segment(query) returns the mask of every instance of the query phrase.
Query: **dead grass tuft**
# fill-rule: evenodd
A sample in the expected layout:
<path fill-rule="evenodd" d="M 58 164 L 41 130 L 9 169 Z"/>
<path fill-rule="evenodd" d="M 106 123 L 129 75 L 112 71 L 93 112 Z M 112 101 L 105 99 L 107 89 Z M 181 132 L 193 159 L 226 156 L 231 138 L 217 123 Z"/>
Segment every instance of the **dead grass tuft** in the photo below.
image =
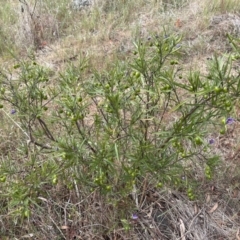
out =
<path fill-rule="evenodd" d="M 55 16 L 50 13 L 46 12 L 46 10 L 40 4 L 40 2 L 36 1 L 32 4 L 25 0 L 20 1 L 19 20 L 20 23 L 18 40 L 20 41 L 19 45 L 27 48 L 32 45 L 35 49 L 39 49 L 44 47 L 48 43 L 50 43 L 53 39 L 57 39 L 58 35 L 58 24 Z"/>

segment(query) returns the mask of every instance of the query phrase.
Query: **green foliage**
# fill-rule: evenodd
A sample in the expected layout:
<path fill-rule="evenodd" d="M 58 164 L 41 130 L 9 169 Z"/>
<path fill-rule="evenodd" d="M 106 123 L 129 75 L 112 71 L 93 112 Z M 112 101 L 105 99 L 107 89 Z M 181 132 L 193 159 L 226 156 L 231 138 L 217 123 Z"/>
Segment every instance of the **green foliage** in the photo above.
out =
<path fill-rule="evenodd" d="M 206 76 L 197 71 L 192 71 L 186 75 L 181 69 L 181 37 L 177 35 L 155 37 L 146 42 L 140 40 L 135 43 L 135 50 L 132 61 L 115 63 L 108 72 L 96 72 L 90 77 L 86 74 L 90 67 L 86 59 L 81 59 L 78 66 L 71 66 L 55 80 L 51 79 L 51 72 L 34 62 L 19 62 L 12 71 L 13 78 L 2 70 L 0 76 L 1 92 L 0 99 L 4 110 L 10 105 L 16 111 L 13 121 L 23 133 L 22 140 L 26 142 L 21 154 L 27 157 L 22 165 L 11 169 L 6 163 L 1 165 L 0 172 L 1 187 L 6 194 L 0 198 L 8 199 L 6 209 L 12 209 L 14 213 L 24 217 L 30 217 L 31 205 L 38 205 L 38 197 L 47 194 L 44 190 L 46 186 L 53 188 L 57 185 L 63 185 L 70 189 L 77 185 L 87 187 L 90 191 L 97 188 L 104 194 L 127 194 L 147 176 L 158 187 L 180 187 L 184 189 L 191 200 L 195 199 L 194 189 L 197 185 L 197 179 L 186 177 L 192 174 L 195 170 L 192 166 L 203 166 L 200 170 L 207 179 L 212 179 L 218 158 L 211 153 L 208 141 L 208 132 L 212 125 L 226 128 L 226 119 L 222 124 L 220 119 L 229 117 L 232 113 L 240 91 L 239 76 L 231 73 L 232 67 L 231 57 L 220 58 L 214 57 L 209 65 L 209 70 Z"/>

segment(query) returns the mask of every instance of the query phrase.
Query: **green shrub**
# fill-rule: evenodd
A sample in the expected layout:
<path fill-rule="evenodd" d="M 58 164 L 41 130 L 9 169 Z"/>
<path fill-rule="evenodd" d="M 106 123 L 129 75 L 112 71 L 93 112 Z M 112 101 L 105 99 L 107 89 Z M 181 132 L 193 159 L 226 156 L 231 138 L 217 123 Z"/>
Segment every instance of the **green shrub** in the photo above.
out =
<path fill-rule="evenodd" d="M 1 198 L 7 199 L 7 209 L 26 217 L 30 217 L 31 205 L 38 204 L 38 196 L 45 197 L 45 187 L 55 188 L 55 185 L 65 186 L 70 189 L 77 186 L 85 187 L 90 191 L 97 188 L 104 194 L 111 196 L 115 194 L 128 195 L 146 176 L 157 187 L 182 187 L 192 200 L 196 198 L 195 189 L 198 179 L 194 178 L 195 167 L 199 167 L 206 179 L 212 179 L 218 159 L 211 151 L 209 139 L 209 131 L 225 131 L 228 124 L 235 120 L 229 117 L 232 113 L 240 91 L 239 77 L 231 73 L 231 57 L 223 58 L 214 57 L 209 64 L 209 70 L 206 76 L 197 71 L 186 72 L 181 67 L 181 37 L 168 35 L 154 37 L 146 42 L 141 40 L 135 44 L 133 59 L 128 62 L 116 62 L 108 72 L 97 72 L 93 70 L 86 59 L 81 59 L 78 66 L 71 66 L 57 78 L 51 78 L 52 72 L 33 62 L 21 62 L 11 71 L 14 78 L 10 79 L 9 74 L 1 73 L 1 103 L 4 110 L 11 104 L 15 123 L 23 133 L 22 156 L 28 156 L 21 165 L 11 159 L 12 154 L 0 168 L 1 189 L 6 193 Z M 89 70 L 93 73 L 90 77 Z"/>

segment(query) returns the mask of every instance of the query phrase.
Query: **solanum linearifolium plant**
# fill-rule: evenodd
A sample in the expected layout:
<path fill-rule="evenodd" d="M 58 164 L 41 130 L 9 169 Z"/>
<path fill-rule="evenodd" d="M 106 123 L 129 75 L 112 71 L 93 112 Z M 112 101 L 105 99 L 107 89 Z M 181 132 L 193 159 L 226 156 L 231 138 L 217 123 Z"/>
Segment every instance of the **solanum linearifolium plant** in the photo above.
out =
<path fill-rule="evenodd" d="M 53 161 L 46 161 L 42 162 L 43 157 L 42 152 L 43 149 L 49 151 L 56 141 L 54 137 L 54 130 L 51 121 L 52 108 L 48 110 L 49 105 L 57 95 L 50 85 L 49 80 L 51 76 L 51 72 L 38 65 L 35 61 L 21 62 L 13 66 L 12 70 L 0 70 L 0 95 L 2 112 L 5 116 L 18 130 L 15 134 L 18 138 L 18 144 L 14 150 L 9 151 L 8 155 L 3 155 L 0 170 L 0 181 L 4 184 L 2 187 L 3 192 L 2 197 L 8 200 L 8 204 L 6 207 L 8 211 L 21 216 L 28 217 L 30 213 L 29 205 L 37 201 L 37 196 L 44 190 L 43 186 L 48 182 L 57 171 L 56 164 L 52 164 Z"/>
<path fill-rule="evenodd" d="M 72 69 L 62 77 L 63 88 L 61 92 L 66 92 L 68 99 L 61 99 L 62 119 L 69 123 L 69 116 L 72 122 L 69 126 L 73 132 L 73 137 L 68 139 L 69 143 L 62 143 L 61 148 L 63 152 L 63 157 L 72 162 L 82 166 L 86 165 L 87 172 L 81 171 L 83 175 L 78 174 L 79 179 L 83 178 L 93 187 L 98 186 L 104 191 L 130 190 L 136 180 L 149 174 L 159 182 L 159 187 L 163 184 L 181 184 L 182 178 L 188 171 L 188 160 L 199 161 L 205 168 L 206 178 L 211 178 L 214 167 L 217 159 L 208 152 L 208 141 L 205 136 L 211 124 L 217 125 L 224 130 L 226 123 L 222 124 L 219 118 L 229 116 L 239 93 L 234 87 L 239 79 L 231 75 L 231 58 L 220 58 L 214 57 L 210 63 L 209 72 L 206 76 L 197 71 L 192 71 L 188 74 L 181 70 L 181 65 L 177 62 L 181 61 L 181 40 L 179 36 L 155 37 L 149 41 L 135 43 L 134 60 L 126 63 L 118 62 L 107 72 L 95 72 L 93 76 L 86 81 L 76 70 Z M 82 151 L 87 152 L 87 159 L 83 156 Z M 72 94 L 67 94 L 70 89 Z M 193 199 L 193 193 L 189 194 Z"/>
<path fill-rule="evenodd" d="M 225 133 L 227 121 L 221 119 L 230 117 L 240 93 L 239 75 L 232 73 L 231 57 L 215 57 L 208 63 L 209 67 L 208 73 L 204 75 L 200 71 L 194 70 L 189 72 L 181 66 L 181 58 L 182 52 L 181 37 L 177 35 L 165 36 L 153 37 L 149 40 L 140 40 L 135 43 L 135 49 L 131 59 L 125 62 L 119 61 L 111 66 L 107 71 L 94 71 L 85 58 L 80 61 L 78 66 L 71 66 L 53 80 L 50 72 L 34 62 L 21 62 L 15 66 L 12 76 L 1 70 L 0 81 L 1 87 L 0 104 L 4 111 L 9 106 L 14 109 L 14 121 L 24 134 L 21 136 L 23 144 L 28 155 L 24 164 L 14 172 L 8 172 L 6 167 L 1 166 L 0 171 L 3 186 L 7 188 L 6 195 L 11 200 L 9 204 L 25 216 L 29 216 L 30 206 L 40 194 L 44 196 L 44 187 L 46 183 L 53 185 L 62 184 L 70 188 L 84 186 L 90 190 L 98 188 L 104 193 L 128 193 L 145 177 L 151 178 L 158 186 L 183 186 L 186 190 L 190 199 L 195 199 L 194 187 L 196 183 L 192 174 L 193 166 L 201 166 L 206 178 L 211 179 L 213 175 L 218 158 L 211 153 L 208 140 L 208 130 Z M 22 178 L 22 174 L 27 177 Z"/>

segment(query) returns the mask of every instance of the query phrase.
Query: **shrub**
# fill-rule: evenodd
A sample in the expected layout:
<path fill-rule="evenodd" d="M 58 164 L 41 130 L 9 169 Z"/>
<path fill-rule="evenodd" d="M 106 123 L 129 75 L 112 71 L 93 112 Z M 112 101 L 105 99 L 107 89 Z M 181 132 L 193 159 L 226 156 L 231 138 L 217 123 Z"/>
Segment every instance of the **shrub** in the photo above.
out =
<path fill-rule="evenodd" d="M 81 59 L 77 67 L 72 65 L 55 80 L 51 77 L 52 73 L 35 62 L 19 62 L 10 73 L 17 78 L 11 79 L 9 74 L 1 72 L 1 106 L 5 109 L 10 104 L 13 109 L 15 123 L 23 133 L 22 156 L 28 156 L 21 166 L 10 157 L 0 170 L 2 185 L 6 193 L 1 198 L 8 199 L 6 208 L 23 217 L 29 217 L 33 204 L 39 205 L 38 196 L 46 197 L 44 189 L 56 186 L 65 186 L 70 189 L 79 186 L 85 187 L 90 191 L 97 189 L 108 196 L 129 194 L 147 176 L 149 181 L 157 187 L 180 187 L 185 190 L 192 201 L 196 197 L 195 188 L 200 180 L 192 176 L 197 166 L 209 180 L 213 176 L 218 157 L 212 154 L 207 137 L 209 131 L 225 131 L 226 125 L 230 123 L 228 118 L 232 113 L 240 91 L 239 77 L 231 71 L 231 56 L 223 58 L 215 57 L 210 61 L 208 74 L 204 75 L 197 71 L 186 72 L 181 67 L 181 37 L 177 35 L 152 37 L 149 41 L 140 40 L 136 43 L 132 61 L 115 63 L 108 72 L 98 72 L 93 70 L 86 59 Z M 89 76 L 89 68 L 93 74 Z M 221 122 L 222 117 L 228 119 Z"/>

